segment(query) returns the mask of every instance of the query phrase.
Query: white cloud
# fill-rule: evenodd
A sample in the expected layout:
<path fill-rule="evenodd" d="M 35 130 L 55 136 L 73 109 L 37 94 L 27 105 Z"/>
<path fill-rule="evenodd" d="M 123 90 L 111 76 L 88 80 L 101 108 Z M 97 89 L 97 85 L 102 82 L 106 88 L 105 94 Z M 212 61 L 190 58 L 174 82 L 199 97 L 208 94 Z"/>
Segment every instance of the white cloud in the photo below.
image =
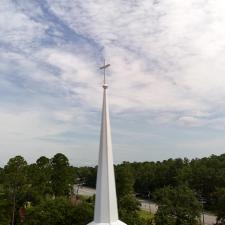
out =
<path fill-rule="evenodd" d="M 100 1 L 95 2 L 91 1 L 59 1 L 50 4 L 51 9 L 72 28 L 82 35 L 87 36 L 105 47 L 105 52 L 112 65 L 112 93 L 116 93 L 118 97 L 112 98 L 111 102 L 117 110 L 132 108 L 152 109 L 174 111 L 184 111 L 188 114 L 195 114 L 197 110 L 203 113 L 213 112 L 218 105 L 224 105 L 225 89 L 225 80 L 223 75 L 225 71 L 224 54 L 224 44 L 225 32 L 223 28 L 225 21 L 224 13 L 225 3 L 221 1 L 184 1 L 175 0 L 154 2 L 150 1 L 110 1 L 106 2 Z M 71 7 L 61 7 L 67 4 Z"/>
<path fill-rule="evenodd" d="M 92 39 L 100 45 L 105 47 L 104 51 L 112 66 L 112 75 L 109 79 L 111 83 L 111 98 L 112 110 L 119 112 L 125 110 L 153 110 L 180 112 L 193 116 L 198 110 L 202 113 L 213 112 L 218 105 L 224 105 L 223 100 L 225 96 L 225 80 L 223 74 L 225 70 L 223 52 L 223 39 L 225 33 L 222 27 L 225 17 L 222 13 L 221 8 L 225 7 L 222 2 L 218 3 L 211 1 L 193 1 L 183 2 L 176 0 L 154 2 L 150 1 L 130 2 L 118 1 L 98 2 L 86 1 L 59 1 L 49 2 L 50 9 L 71 28 L 80 35 Z M 100 74 L 97 74 L 96 63 L 82 52 L 78 56 L 65 49 L 57 48 L 41 49 L 33 56 L 41 61 L 32 67 L 39 67 L 44 62 L 59 69 L 60 77 L 55 77 L 43 70 L 44 74 L 35 72 L 31 75 L 33 79 L 40 79 L 44 80 L 54 87 L 73 92 L 77 99 L 95 108 L 99 101 L 100 92 L 96 84 L 100 83 Z M 37 32 L 43 35 L 36 27 L 37 23 L 26 18 L 28 22 L 24 19 L 26 15 L 16 11 L 12 4 L 8 7 L 21 18 L 18 23 L 12 22 L 11 33 L 16 25 L 20 31 L 26 26 L 25 32 L 32 35 L 24 40 L 33 39 Z M 30 67 L 33 61 L 25 62 L 26 58 L 20 59 Z M 43 15 L 37 6 L 38 12 L 36 16 Z M 41 31 L 44 27 L 48 25 L 41 25 Z M 22 69 L 28 71 L 29 67 Z M 17 37 L 21 37 L 19 32 Z"/>
<path fill-rule="evenodd" d="M 1 17 L 0 24 L 0 39 L 1 43 L 7 45 L 16 49 L 20 49 L 25 52 L 28 52 L 28 50 L 38 44 L 34 43 L 38 41 L 43 37 L 45 31 L 48 27 L 48 25 L 39 23 L 32 20 L 22 12 L 18 10 L 18 9 L 15 4 L 10 1 L 6 0 L 2 0 L 0 3 L 0 13 Z"/>
<path fill-rule="evenodd" d="M 102 76 L 98 68 L 104 54 L 111 66 L 108 77 L 109 83 L 110 106 L 114 116 L 129 112 L 129 118 L 138 122 L 144 120 L 150 125 L 155 124 L 162 126 L 166 124 L 183 127 L 204 127 L 223 130 L 225 125 L 224 117 L 225 97 L 225 32 L 224 28 L 225 20 L 225 3 L 221 0 L 191 0 L 187 1 L 173 0 L 166 0 L 152 1 L 147 0 L 135 1 L 114 0 L 104 1 L 60 0 L 40 2 L 17 1 L 17 5 L 11 1 L 2 0 L 0 4 L 0 46 L 2 50 L 0 54 L 0 86 L 7 98 L 2 97 L 6 111 L 1 116 L 3 120 L 2 135 L 15 131 L 24 124 L 24 138 L 30 139 L 41 136 L 54 137 L 79 130 L 94 129 L 96 120 L 95 110 L 99 110 L 101 103 L 101 88 Z M 16 117 L 11 116 L 15 109 L 18 114 Z M 26 117 L 35 123 L 26 123 Z M 14 138 L 11 133 L 6 140 Z M 118 135 L 121 133 L 116 128 Z"/>

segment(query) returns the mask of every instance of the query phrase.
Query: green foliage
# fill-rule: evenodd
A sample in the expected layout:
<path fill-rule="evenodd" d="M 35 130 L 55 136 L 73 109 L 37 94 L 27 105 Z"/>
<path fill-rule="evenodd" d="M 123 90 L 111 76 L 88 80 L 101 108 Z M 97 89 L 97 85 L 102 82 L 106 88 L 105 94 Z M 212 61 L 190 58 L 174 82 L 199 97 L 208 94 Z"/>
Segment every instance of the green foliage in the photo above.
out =
<path fill-rule="evenodd" d="M 3 183 L 6 188 L 7 188 L 9 192 L 15 192 L 22 191 L 23 188 L 26 183 L 27 164 L 23 157 L 19 156 L 17 156 L 15 157 L 10 159 L 6 166 L 4 168 L 4 179 Z"/>
<path fill-rule="evenodd" d="M 148 225 L 152 225 L 156 224 L 154 222 L 154 215 L 149 212 L 142 210 L 141 209 L 138 213 L 139 219 L 141 220 L 142 224 Z"/>
<path fill-rule="evenodd" d="M 119 199 L 122 196 L 129 195 L 133 193 L 134 191 L 134 187 L 133 189 L 134 183 L 134 178 L 131 165 L 129 164 L 131 163 L 124 162 L 124 163 L 116 167 L 116 179 L 117 195 Z"/>
<path fill-rule="evenodd" d="M 29 201 L 33 205 L 37 205 L 45 199 L 49 197 L 52 198 L 53 194 L 56 196 L 68 196 L 75 182 L 74 175 L 74 170 L 71 166 L 70 168 L 68 160 L 63 154 L 56 154 L 52 160 L 45 157 L 40 157 L 35 164 L 28 165 L 22 156 L 17 156 L 10 159 L 4 169 L 0 169 L 0 224 L 7 224 L 11 223 L 15 224 L 19 224 L 20 218 L 19 213 L 19 209 L 25 206 Z"/>
<path fill-rule="evenodd" d="M 136 198 L 134 194 L 134 176 L 133 169 L 130 163 L 126 162 L 123 162 L 123 164 L 117 166 L 116 169 L 116 181 L 117 193 L 118 199 L 119 213 L 121 220 L 128 224 L 129 225 L 150 225 L 154 224 L 152 218 L 149 218 L 143 217 L 143 215 L 139 213 L 140 211 L 140 203 Z"/>
<path fill-rule="evenodd" d="M 82 225 L 87 224 L 93 220 L 94 209 L 92 205 L 85 203 L 85 204 L 83 203 L 74 208 L 74 210 L 72 212 L 73 221 L 73 225 Z"/>
<path fill-rule="evenodd" d="M 3 191 L 4 190 L 3 200 L 5 206 L 8 211 L 4 214 L 4 219 L 8 220 L 9 217 L 12 222 L 14 225 L 16 221 L 18 216 L 18 209 L 23 205 L 26 200 L 26 192 L 28 188 L 27 177 L 27 163 L 24 159 L 24 158 L 20 156 L 16 156 L 16 157 L 10 159 L 6 166 L 4 168 Z M 5 209 L 4 207 L 3 210 Z"/>
<path fill-rule="evenodd" d="M 216 225 L 225 225 L 225 188 L 221 188 L 219 189 L 215 192 L 215 209 L 215 210 L 217 217 L 217 221 Z"/>
<path fill-rule="evenodd" d="M 180 170 L 184 168 L 186 164 L 186 160 L 178 159 L 172 160 L 174 159 L 167 159 L 169 160 L 165 160 L 162 162 L 155 162 L 157 163 L 152 162 L 136 163 L 131 164 L 134 169 L 135 175 L 135 182 L 134 186 L 136 192 L 142 194 L 140 195 L 148 197 L 147 196 L 148 194 L 153 192 L 157 189 L 163 187 L 167 185 L 176 186 L 179 184 L 179 179 L 177 179 Z"/>
<path fill-rule="evenodd" d="M 59 197 L 55 199 L 47 199 L 43 201 L 38 205 L 27 209 L 26 212 L 26 219 L 24 225 L 50 225 L 48 224 L 55 225 L 69 225 L 67 224 L 76 225 L 83 225 L 88 223 L 92 220 L 93 216 L 93 206 L 89 204 L 85 203 L 82 203 L 77 205 L 73 205 L 68 199 L 68 198 L 63 197 Z"/>
<path fill-rule="evenodd" d="M 133 170 L 135 179 L 134 188 L 137 193 L 139 193 L 144 196 L 155 189 L 157 185 L 156 184 L 156 164 L 152 162 L 145 162 L 143 163 L 132 163 Z"/>
<path fill-rule="evenodd" d="M 225 187 L 225 154 L 223 154 L 219 156 L 213 155 L 207 158 L 189 160 L 187 159 L 170 159 L 159 162 L 144 162 L 124 163 L 115 167 L 115 172 L 117 184 L 117 190 L 118 196 L 126 194 L 126 192 L 130 192 L 130 187 L 134 188 L 135 193 L 145 198 L 152 197 L 152 193 L 156 190 L 168 185 L 174 187 L 184 184 L 191 188 L 194 191 L 199 193 L 206 201 L 205 208 L 212 211 L 214 208 L 215 197 L 214 192 L 219 188 Z M 77 168 L 81 177 L 85 178 L 85 184 L 90 187 L 95 187 L 96 173 L 96 168 L 86 167 L 80 167 L 82 168 Z"/>
<path fill-rule="evenodd" d="M 82 167 L 78 168 L 74 168 L 76 169 L 76 174 L 77 178 L 78 178 L 84 182 L 86 186 L 94 188 L 96 187 L 97 168 L 97 167 Z"/>
<path fill-rule="evenodd" d="M 127 194 L 123 196 L 122 195 L 119 199 L 118 197 L 118 205 L 120 209 L 125 210 L 128 212 L 135 212 L 139 210 L 140 208 L 140 203 L 135 197 L 133 194 Z"/>
<path fill-rule="evenodd" d="M 131 212 L 129 213 L 128 211 L 120 209 L 119 212 L 119 216 L 122 221 L 128 225 L 143 225 L 142 223 L 142 219 L 141 221 L 140 219 L 137 212 Z"/>
<path fill-rule="evenodd" d="M 66 156 L 60 153 L 57 153 L 53 158 L 51 162 L 52 168 L 52 175 L 51 179 L 52 185 L 52 189 L 55 196 L 63 196 L 67 195 L 68 196 L 70 192 L 72 187 L 71 184 L 73 184 L 75 182 L 75 178 L 73 176 L 73 171 L 69 165 L 69 162 Z"/>
<path fill-rule="evenodd" d="M 150 214 L 146 212 L 145 211 L 145 215 L 142 211 L 130 211 L 130 212 L 126 210 L 122 209 L 119 210 L 120 219 L 128 225 L 154 225 L 154 217 Z"/>
<path fill-rule="evenodd" d="M 190 166 L 192 170 L 191 173 L 188 178 L 190 187 L 200 193 L 205 199 L 207 204 L 206 205 L 208 209 L 212 209 L 213 207 L 214 197 L 213 193 L 215 192 L 217 188 L 220 188 L 225 187 L 225 154 L 218 156 L 212 155 L 211 157 L 207 158 L 203 158 L 199 160 L 193 160 L 190 162 Z"/>
<path fill-rule="evenodd" d="M 52 190 L 51 178 L 52 172 L 51 163 L 50 159 L 47 158 L 42 156 L 37 160 L 35 164 L 33 164 L 29 165 L 28 170 L 28 182 L 30 185 L 30 187 L 27 200 L 34 202 L 38 202 L 43 198 L 47 196 L 52 195 L 53 191 Z"/>
<path fill-rule="evenodd" d="M 179 215 L 183 220 L 184 225 L 191 223 L 186 216 L 191 211 L 190 202 L 191 198 L 195 204 L 196 197 L 192 198 L 184 188 L 181 191 L 181 187 L 185 186 L 204 197 L 206 201 L 205 208 L 213 210 L 218 217 L 217 224 L 221 225 L 225 223 L 224 214 L 225 196 L 224 198 L 225 176 L 225 154 L 218 156 L 213 155 L 207 158 L 189 160 L 185 159 L 171 159 L 160 162 L 155 162 L 131 163 L 125 162 L 115 167 L 119 210 L 120 218 L 128 224 L 151 224 L 153 220 L 144 220 L 143 216 L 140 216 L 139 204 L 136 200 L 134 193 L 146 198 L 152 198 L 154 192 L 166 186 L 170 186 L 171 191 L 166 191 L 167 196 L 174 196 L 179 192 L 186 194 L 182 195 L 183 201 L 177 201 L 174 207 L 175 197 L 165 204 L 161 204 L 157 217 L 161 220 L 160 224 L 174 224 L 175 215 Z M 22 156 L 17 156 L 11 159 L 4 168 L 0 168 L 0 224 L 4 225 L 12 223 L 12 215 L 14 210 L 14 225 L 20 224 L 19 213 L 19 208 L 25 206 L 29 200 L 32 207 L 27 210 L 27 215 L 33 216 L 37 221 L 42 218 L 39 210 L 43 209 L 46 205 L 54 207 L 53 203 L 56 204 L 54 214 L 45 210 L 50 219 L 59 218 L 55 221 L 60 221 L 60 218 L 64 216 L 64 212 L 57 212 L 59 207 L 64 207 L 66 213 L 76 209 L 67 200 L 73 193 L 73 186 L 76 182 L 83 183 L 88 186 L 95 187 L 96 181 L 97 167 L 71 167 L 68 160 L 64 154 L 57 154 L 51 159 L 42 156 L 35 163 L 28 165 Z M 171 203 L 174 206 L 173 211 L 164 205 Z M 81 217 L 76 221 L 74 219 L 76 225 L 81 220 L 85 219 L 80 213 Z M 93 205 L 93 197 L 89 202 Z M 56 202 L 52 199 L 56 195 Z M 181 224 L 178 219 L 176 224 Z M 60 197 L 66 197 L 63 201 Z M 182 204 L 187 201 L 187 205 Z M 87 201 L 83 198 L 82 201 Z M 167 216 L 172 214 L 173 216 Z"/>
<path fill-rule="evenodd" d="M 201 206 L 198 200 L 192 190 L 186 186 L 182 185 L 175 188 L 170 187 L 170 186 L 162 188 L 155 193 L 155 200 L 159 203 L 159 207 L 155 218 L 156 225 L 199 225 Z"/>
<path fill-rule="evenodd" d="M 11 214 L 8 212 L 10 212 L 12 207 L 9 201 L 7 200 L 9 199 L 5 199 L 3 195 L 1 193 L 0 200 L 0 224 L 3 225 L 9 225 L 9 224 L 11 220 Z"/>

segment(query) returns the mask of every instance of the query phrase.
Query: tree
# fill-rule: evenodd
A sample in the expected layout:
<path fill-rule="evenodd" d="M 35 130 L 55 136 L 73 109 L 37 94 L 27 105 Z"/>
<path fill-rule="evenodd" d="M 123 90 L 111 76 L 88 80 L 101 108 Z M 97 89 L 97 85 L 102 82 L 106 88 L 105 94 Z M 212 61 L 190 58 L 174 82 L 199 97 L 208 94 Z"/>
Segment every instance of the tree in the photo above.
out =
<path fill-rule="evenodd" d="M 2 169 L 0 166 L 0 185 L 3 183 L 4 173 L 3 167 Z"/>
<path fill-rule="evenodd" d="M 182 185 L 184 186 L 179 186 L 175 188 L 168 186 L 161 189 L 157 191 L 154 195 L 155 200 L 158 202 L 159 206 L 158 210 L 156 214 L 155 219 L 156 225 L 198 225 L 200 220 L 200 212 L 201 208 L 200 204 L 193 191 L 189 187 Z"/>
<path fill-rule="evenodd" d="M 190 166 L 192 171 L 188 179 L 190 187 L 198 192 L 203 196 L 206 201 L 206 208 L 211 209 L 213 208 L 215 199 L 213 194 L 216 190 L 218 188 L 225 187 L 225 154 L 218 156 L 214 155 L 200 159 L 195 159 L 190 162 Z"/>
<path fill-rule="evenodd" d="M 82 167 L 78 168 L 74 168 L 75 170 L 75 171 L 77 178 L 78 178 L 84 182 L 86 186 L 94 188 L 96 187 L 97 168 L 98 167 Z"/>
<path fill-rule="evenodd" d="M 77 205 L 73 205 L 69 200 L 68 198 L 62 197 L 58 197 L 55 199 L 46 199 L 36 206 L 28 208 L 26 211 L 26 216 L 24 225 L 50 225 L 48 224 L 55 225 L 82 225 L 87 224 L 92 221 L 93 215 L 93 206 L 84 202 Z"/>
<path fill-rule="evenodd" d="M 41 187 L 42 191 L 42 193 L 44 196 L 48 194 L 52 194 L 51 181 L 52 170 L 51 163 L 50 159 L 49 159 L 46 157 L 42 156 L 36 161 L 37 169 L 38 167 L 39 176 L 39 180 L 38 182 Z"/>
<path fill-rule="evenodd" d="M 133 189 L 134 183 L 134 177 L 132 172 L 132 168 L 130 164 L 131 163 L 124 162 L 124 163 L 116 167 L 116 181 L 117 195 L 119 199 L 122 196 L 129 195 L 134 193 L 134 187 Z"/>
<path fill-rule="evenodd" d="M 35 163 L 28 166 L 28 182 L 30 186 L 29 192 L 27 197 L 29 201 L 36 202 L 37 202 L 49 195 L 52 195 L 52 186 L 51 181 L 52 169 L 50 160 L 46 157 L 42 156 Z"/>
<path fill-rule="evenodd" d="M 52 168 L 52 174 L 51 179 L 52 185 L 52 189 L 55 196 L 63 196 L 67 195 L 68 196 L 73 186 L 72 186 L 75 182 L 73 174 L 73 171 L 69 165 L 69 162 L 66 156 L 60 153 L 58 153 L 53 157 L 51 162 Z"/>
<path fill-rule="evenodd" d="M 10 159 L 6 166 L 4 168 L 4 187 L 6 195 L 8 195 L 9 203 L 10 201 L 12 205 L 11 216 L 11 224 L 13 225 L 15 224 L 16 212 L 18 208 L 24 204 L 24 197 L 27 189 L 27 185 L 26 181 L 27 177 L 26 175 L 27 171 L 27 163 L 24 159 L 24 158 L 20 156 L 16 156 L 16 157 Z"/>
<path fill-rule="evenodd" d="M 82 225 L 90 223 L 93 219 L 94 209 L 92 205 L 91 204 L 83 203 L 81 204 L 79 204 L 75 207 L 73 207 L 72 214 L 72 224 L 75 225 Z"/>
<path fill-rule="evenodd" d="M 119 208 L 123 210 L 125 210 L 129 213 L 137 211 L 141 210 L 140 209 L 140 202 L 134 197 L 135 196 L 131 194 L 127 194 L 122 197 L 120 197 L 119 202 Z"/>
<path fill-rule="evenodd" d="M 116 167 L 116 183 L 118 202 L 119 208 L 130 212 L 139 210 L 139 206 L 140 206 L 139 202 L 136 200 L 134 192 L 134 179 L 132 171 L 132 167 L 131 167 L 130 163 L 124 162 L 124 163 Z"/>
<path fill-rule="evenodd" d="M 4 193 L 1 193 L 0 196 L 0 224 L 3 225 L 9 225 L 11 220 L 11 214 L 9 213 L 11 210 L 11 205 L 7 198 L 6 197 Z"/>
<path fill-rule="evenodd" d="M 133 189 L 134 183 L 134 179 L 131 164 L 127 162 L 122 162 L 124 163 L 116 167 L 116 184 L 118 200 L 119 212 L 119 214 L 122 220 L 126 223 L 130 225 L 134 225 L 141 224 L 138 212 L 140 209 L 140 204 L 136 199 L 134 193 L 134 187 Z"/>
<path fill-rule="evenodd" d="M 135 192 L 144 197 L 146 197 L 147 196 L 149 192 L 153 192 L 156 187 L 156 181 L 155 177 L 156 171 L 156 164 L 153 162 L 145 162 L 141 163 L 132 163 L 133 171 L 135 179 L 135 183 L 134 186 Z"/>
<path fill-rule="evenodd" d="M 217 190 L 214 195 L 215 195 L 215 200 L 216 198 L 215 205 L 215 211 L 217 216 L 217 220 L 216 225 L 225 225 L 225 188 L 221 188 Z"/>

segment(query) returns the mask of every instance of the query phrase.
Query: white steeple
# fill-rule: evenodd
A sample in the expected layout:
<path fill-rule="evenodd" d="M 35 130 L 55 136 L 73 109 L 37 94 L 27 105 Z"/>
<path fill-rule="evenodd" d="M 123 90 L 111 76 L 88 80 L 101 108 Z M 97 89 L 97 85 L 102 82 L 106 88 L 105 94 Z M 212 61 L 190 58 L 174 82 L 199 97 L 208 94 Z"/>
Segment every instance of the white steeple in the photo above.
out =
<path fill-rule="evenodd" d="M 107 91 L 108 86 L 105 80 L 105 70 L 109 65 L 105 65 L 104 61 L 104 66 L 99 69 L 104 69 L 103 97 L 102 115 L 101 128 L 100 143 L 99 156 L 97 178 L 97 182 L 95 204 L 94 221 L 87 225 L 127 225 L 119 220 L 118 217 L 117 198 L 116 194 L 115 179 L 114 171 L 112 150 L 111 133 L 108 104 Z"/>

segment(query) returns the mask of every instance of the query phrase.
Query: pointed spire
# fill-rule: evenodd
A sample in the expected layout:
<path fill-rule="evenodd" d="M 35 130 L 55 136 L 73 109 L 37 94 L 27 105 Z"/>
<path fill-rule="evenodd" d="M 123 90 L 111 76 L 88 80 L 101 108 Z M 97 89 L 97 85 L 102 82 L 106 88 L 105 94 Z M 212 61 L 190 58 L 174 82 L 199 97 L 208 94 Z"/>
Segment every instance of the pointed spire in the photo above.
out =
<path fill-rule="evenodd" d="M 114 170 L 112 149 L 111 132 L 109 114 L 107 91 L 108 86 L 105 79 L 105 69 L 111 65 L 109 64 L 106 65 L 104 60 L 104 65 L 99 69 L 104 69 L 103 97 L 102 114 L 101 128 L 100 143 L 99 156 L 97 178 L 96 195 L 95 202 L 95 206 L 94 221 L 88 225 L 127 225 L 119 220 L 118 219 L 118 212 L 116 191 Z"/>

